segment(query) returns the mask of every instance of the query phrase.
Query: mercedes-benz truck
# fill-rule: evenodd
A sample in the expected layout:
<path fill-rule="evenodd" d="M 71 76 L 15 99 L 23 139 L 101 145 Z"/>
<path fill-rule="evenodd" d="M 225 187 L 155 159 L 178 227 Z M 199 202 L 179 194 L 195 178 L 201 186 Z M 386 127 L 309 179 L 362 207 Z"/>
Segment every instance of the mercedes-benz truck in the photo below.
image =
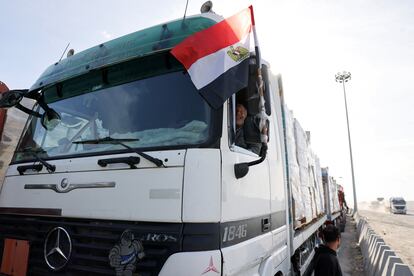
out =
<path fill-rule="evenodd" d="M 317 216 L 301 222 L 300 226 L 294 226 L 292 195 L 285 144 L 283 89 L 280 76 L 272 73 L 269 63 L 262 61 L 268 126 L 267 154 L 260 155 L 235 144 L 236 101 L 244 101 L 249 117 L 258 114 L 258 100 L 255 58 L 251 58 L 249 86 L 231 97 L 220 108 L 214 109 L 199 94 L 183 66 L 171 55 L 170 50 L 188 36 L 211 26 L 224 19 L 212 12 L 205 13 L 165 23 L 120 37 L 67 57 L 47 68 L 29 90 L 13 90 L 1 95 L 2 107 L 17 107 L 30 115 L 7 171 L 0 195 L 0 253 L 1 273 L 11 274 L 18 269 L 25 269 L 27 275 L 143 275 L 181 276 L 190 275 L 303 275 L 309 265 L 317 239 L 317 231 L 329 218 L 321 202 Z M 36 100 L 33 110 L 26 108 L 19 103 L 22 97 Z M 324 196 L 310 186 L 305 190 L 315 197 Z"/>

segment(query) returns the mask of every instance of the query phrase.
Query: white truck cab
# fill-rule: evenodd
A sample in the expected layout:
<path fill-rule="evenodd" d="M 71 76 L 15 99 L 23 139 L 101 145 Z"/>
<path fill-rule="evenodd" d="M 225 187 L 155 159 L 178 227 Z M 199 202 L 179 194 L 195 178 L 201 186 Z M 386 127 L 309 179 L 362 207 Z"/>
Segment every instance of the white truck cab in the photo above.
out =
<path fill-rule="evenodd" d="M 249 86 L 230 97 L 221 108 L 214 109 L 200 96 L 182 65 L 170 53 L 171 48 L 193 33 L 209 27 L 223 19 L 208 11 L 199 15 L 162 24 L 112 40 L 66 58 L 50 66 L 28 90 L 7 92 L 0 100 L 1 107 L 14 106 L 30 114 L 5 178 L 0 195 L 0 258 L 16 258 L 20 256 L 1 255 L 11 241 L 26 241 L 30 249 L 26 253 L 28 275 L 150 275 L 303 275 L 310 261 L 318 230 L 328 217 L 324 213 L 302 229 L 293 230 L 291 192 L 287 174 L 284 125 L 283 90 L 280 76 L 272 74 L 270 65 L 263 61 L 266 109 L 269 124 L 267 150 L 259 155 L 234 144 L 236 103 L 243 103 L 252 118 L 259 112 L 255 74 L 257 66 L 251 58 Z M 22 97 L 34 99 L 36 103 L 32 111 L 17 104 Z"/>
<path fill-rule="evenodd" d="M 49 67 L 28 91 L 14 91 L 14 97 L 2 100 L 12 101 L 23 96 L 38 101 L 28 120 L 5 178 L 0 195 L 0 249 L 4 248 L 6 240 L 24 240 L 29 242 L 28 273 L 32 275 L 118 274 L 137 272 L 141 275 L 272 275 L 288 272 L 290 268 L 289 235 L 285 182 L 281 96 L 276 78 L 266 69 L 268 111 L 270 124 L 267 156 L 261 163 L 250 167 L 246 175 L 240 178 L 235 177 L 235 164 L 257 161 L 261 156 L 234 144 L 235 102 L 243 98 L 250 115 L 254 115 L 257 100 L 249 101 L 257 92 L 253 89 L 246 89 L 231 98 L 219 109 L 212 109 L 198 93 L 185 70 L 169 52 L 172 47 L 190 34 L 208 27 L 220 20 L 215 14 L 208 13 L 186 19 L 184 28 L 181 19 L 133 33 L 97 46 L 69 57 Z M 252 59 L 252 73 L 256 67 Z"/>
<path fill-rule="evenodd" d="M 401 197 L 391 197 L 389 200 L 389 208 L 391 213 L 396 214 L 406 214 L 407 212 L 406 201 Z"/>

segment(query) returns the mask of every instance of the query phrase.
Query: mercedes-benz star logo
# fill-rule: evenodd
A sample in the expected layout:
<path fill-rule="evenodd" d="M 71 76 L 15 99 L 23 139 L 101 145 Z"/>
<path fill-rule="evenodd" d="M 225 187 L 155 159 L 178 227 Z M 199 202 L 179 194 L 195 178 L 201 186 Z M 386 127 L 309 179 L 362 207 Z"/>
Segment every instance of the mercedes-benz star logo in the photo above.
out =
<path fill-rule="evenodd" d="M 55 227 L 47 234 L 44 245 L 44 257 L 47 264 L 52 270 L 56 271 L 61 269 L 66 266 L 70 258 L 72 250 L 72 244 L 71 239 L 68 233 L 64 228 L 60 227 Z"/>
<path fill-rule="evenodd" d="M 61 185 L 56 185 L 57 190 L 60 192 L 65 192 L 69 187 L 69 182 L 67 178 L 63 178 L 60 184 Z"/>

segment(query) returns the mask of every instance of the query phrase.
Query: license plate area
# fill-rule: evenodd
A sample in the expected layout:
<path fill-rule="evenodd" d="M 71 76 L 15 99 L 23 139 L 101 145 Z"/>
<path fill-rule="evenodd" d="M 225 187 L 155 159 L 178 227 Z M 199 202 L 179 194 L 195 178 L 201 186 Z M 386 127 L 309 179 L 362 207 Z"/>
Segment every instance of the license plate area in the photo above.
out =
<path fill-rule="evenodd" d="M 30 246 L 28 240 L 21 240 L 5 238 L 4 243 L 4 248 L 2 254 L 2 260 L 0 269 L 0 273 L 7 275 L 20 276 L 25 276 L 27 272 L 28 260 L 29 254 L 29 250 Z"/>

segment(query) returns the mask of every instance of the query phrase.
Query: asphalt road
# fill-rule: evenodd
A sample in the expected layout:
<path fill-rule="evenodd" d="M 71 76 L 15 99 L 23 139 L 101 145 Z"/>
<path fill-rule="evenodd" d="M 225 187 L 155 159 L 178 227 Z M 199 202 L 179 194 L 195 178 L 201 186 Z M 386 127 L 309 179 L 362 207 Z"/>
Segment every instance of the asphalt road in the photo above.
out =
<path fill-rule="evenodd" d="M 414 201 L 412 201 L 407 203 L 408 211 L 406 215 L 392 214 L 381 204 L 361 204 L 359 208 L 360 215 L 366 217 L 369 223 L 376 233 L 382 236 L 386 242 L 406 264 L 410 266 L 411 270 L 414 271 Z"/>

